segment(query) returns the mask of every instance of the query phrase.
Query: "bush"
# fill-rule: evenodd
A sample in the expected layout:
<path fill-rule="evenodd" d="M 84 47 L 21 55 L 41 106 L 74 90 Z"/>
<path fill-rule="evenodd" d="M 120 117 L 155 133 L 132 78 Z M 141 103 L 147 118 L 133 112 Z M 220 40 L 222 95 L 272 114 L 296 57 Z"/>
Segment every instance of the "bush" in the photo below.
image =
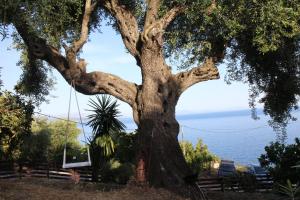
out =
<path fill-rule="evenodd" d="M 130 178 L 131 177 L 134 175 L 134 171 L 135 167 L 132 163 L 125 163 L 123 164 L 122 164 L 117 168 L 113 170 L 114 174 L 114 182 L 118 183 L 119 184 L 126 184 Z"/>
<path fill-rule="evenodd" d="M 253 174 L 245 173 L 238 173 L 238 181 L 241 188 L 246 192 L 255 192 L 255 191 L 257 187 L 257 182 L 256 178 Z"/>
<path fill-rule="evenodd" d="M 50 162 L 56 166 L 61 166 L 63 159 L 63 153 L 66 140 L 65 139 L 66 129 L 67 125 L 69 127 L 67 145 L 67 161 L 70 162 L 74 161 L 69 159 L 75 156 L 77 161 L 82 161 L 87 159 L 86 153 L 83 153 L 83 146 L 79 142 L 77 138 L 80 133 L 80 129 L 78 129 L 75 123 L 69 123 L 65 121 L 57 120 L 50 121 L 45 118 L 35 118 L 32 124 L 31 129 L 32 133 L 28 134 L 22 141 L 20 161 L 24 162 L 28 162 L 33 165 L 43 162 Z"/>
<path fill-rule="evenodd" d="M 200 173 L 201 171 L 209 169 L 210 167 L 211 162 L 214 161 L 219 160 L 217 157 L 210 152 L 209 151 L 207 146 L 203 144 L 202 140 L 200 139 L 199 139 L 195 147 L 189 142 L 188 141 L 184 141 L 180 142 L 180 146 L 182 150 L 186 161 L 192 170 L 196 173 Z"/>
<path fill-rule="evenodd" d="M 299 168 L 295 168 L 295 167 L 300 160 L 300 142 L 299 138 L 295 138 L 295 144 L 286 145 L 278 142 L 273 143 L 273 142 L 268 146 L 265 147 L 265 149 L 266 153 L 261 155 L 259 159 L 261 166 L 267 169 L 273 177 L 275 181 L 280 182 L 285 184 L 288 179 L 292 181 L 291 182 L 295 183 L 300 180 L 300 172 Z"/>
<path fill-rule="evenodd" d="M 101 170 L 100 169 L 101 182 L 107 182 L 105 183 L 111 182 L 121 184 L 126 184 L 129 179 L 134 175 L 134 171 L 135 167 L 132 163 L 120 163 L 118 160 L 112 159 L 111 160 L 103 164 L 103 166 Z"/>
<path fill-rule="evenodd" d="M 38 133 L 34 133 L 30 134 L 27 138 L 25 138 L 22 146 L 21 149 L 22 152 L 19 160 L 22 162 L 28 162 L 34 165 L 35 164 L 42 162 L 47 162 L 48 160 L 48 156 L 47 158 L 48 153 L 48 149 L 50 145 L 50 139 L 49 135 L 45 132 L 42 132 Z"/>

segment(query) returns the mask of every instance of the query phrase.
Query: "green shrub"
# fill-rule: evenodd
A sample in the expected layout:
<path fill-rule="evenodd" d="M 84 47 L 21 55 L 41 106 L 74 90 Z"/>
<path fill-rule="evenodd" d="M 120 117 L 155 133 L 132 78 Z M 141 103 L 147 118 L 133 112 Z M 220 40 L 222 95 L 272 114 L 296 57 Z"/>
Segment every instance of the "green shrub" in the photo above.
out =
<path fill-rule="evenodd" d="M 246 192 L 255 192 L 255 191 L 257 187 L 257 183 L 256 178 L 253 174 L 245 173 L 238 173 L 238 181 L 241 188 L 242 189 Z"/>
<path fill-rule="evenodd" d="M 131 177 L 134 175 L 134 171 L 135 167 L 132 163 L 123 163 L 117 168 L 113 170 L 114 174 L 114 182 L 121 184 L 126 184 L 130 178 Z"/>
<path fill-rule="evenodd" d="M 299 138 L 296 138 L 294 144 L 287 145 L 279 143 L 279 142 L 272 143 L 268 146 L 265 147 L 265 149 L 266 153 L 261 155 L 259 159 L 259 161 L 262 167 L 267 168 L 273 178 L 278 182 L 285 183 L 288 179 L 293 183 L 297 183 L 300 179 L 300 169 L 298 168 L 292 167 L 298 165 L 296 164 L 300 162 L 300 142 Z"/>
<path fill-rule="evenodd" d="M 21 148 L 25 138 L 27 138 L 31 133 L 31 129 L 30 131 L 31 126 L 32 118 L 34 107 L 30 102 L 28 102 L 19 95 L 16 95 L 8 91 L 4 91 L 4 92 L 0 94 L 0 160 L 12 160 L 17 161 L 20 157 L 22 152 Z"/>
<path fill-rule="evenodd" d="M 118 160 L 112 159 L 111 160 L 103 164 L 103 166 L 100 171 L 101 181 L 101 182 L 110 183 L 126 184 L 129 179 L 134 175 L 134 171 L 135 167 L 132 163 L 120 163 Z"/>
<path fill-rule="evenodd" d="M 186 161 L 192 170 L 196 173 L 200 173 L 201 171 L 209 169 L 212 161 L 220 160 L 216 156 L 209 152 L 207 145 L 204 145 L 201 139 L 199 139 L 195 147 L 189 142 L 187 141 L 182 141 L 180 142 L 180 146 L 181 148 Z"/>
<path fill-rule="evenodd" d="M 278 184 L 277 187 L 277 191 L 282 194 L 290 197 L 291 200 L 296 200 L 296 197 L 299 196 L 300 192 L 300 186 L 299 184 L 294 186 L 292 184 L 290 180 L 287 180 L 286 184 Z"/>

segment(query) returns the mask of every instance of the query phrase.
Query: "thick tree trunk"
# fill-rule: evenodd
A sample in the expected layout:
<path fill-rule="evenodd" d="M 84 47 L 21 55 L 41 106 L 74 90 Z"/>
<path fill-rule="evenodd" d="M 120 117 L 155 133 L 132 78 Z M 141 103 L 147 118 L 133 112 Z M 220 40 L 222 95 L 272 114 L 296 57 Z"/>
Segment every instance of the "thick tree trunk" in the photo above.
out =
<path fill-rule="evenodd" d="M 185 160 L 177 139 L 179 129 L 179 125 L 175 119 L 175 113 L 165 113 L 163 107 L 159 110 L 154 110 L 151 112 L 143 112 L 140 118 L 139 125 L 138 150 L 136 174 L 137 183 L 143 184 L 149 184 L 155 187 L 164 187 L 185 197 L 193 199 L 205 199 L 205 197 L 200 189 L 196 186 L 197 174 L 192 173 Z M 175 105 L 171 106 L 175 109 Z M 148 105 L 151 105 L 150 101 Z"/>
<path fill-rule="evenodd" d="M 204 200 L 206 197 L 196 183 L 197 178 L 197 174 L 193 174 L 191 170 L 188 166 L 185 160 L 177 139 L 179 131 L 179 125 L 175 118 L 175 112 L 166 111 L 162 104 L 161 109 L 153 110 L 149 112 L 145 107 L 152 106 L 154 102 L 149 102 L 144 105 L 144 112 L 140 115 L 138 135 L 138 148 L 136 172 L 136 179 L 138 183 L 143 185 L 148 184 L 155 187 L 163 187 L 182 196 L 196 200 Z M 175 105 L 170 105 L 174 111 Z"/>
<path fill-rule="evenodd" d="M 201 191 L 197 189 L 195 182 L 197 175 L 192 173 L 185 160 L 178 142 L 179 125 L 175 117 L 175 108 L 179 97 L 178 86 L 174 80 L 170 69 L 165 63 L 163 57 L 160 52 L 156 52 L 152 49 L 148 48 L 143 50 L 141 62 L 143 69 L 143 85 L 139 90 L 137 95 L 136 104 L 133 108 L 134 118 L 139 130 L 138 144 L 139 148 L 137 159 L 136 177 L 138 182 L 143 183 L 148 183 L 153 186 L 164 187 L 188 196 L 189 197 L 194 196 L 193 199 L 202 199 L 201 195 Z M 191 188 L 195 191 L 191 193 Z"/>
<path fill-rule="evenodd" d="M 166 123 L 164 121 L 164 117 L 157 113 L 153 117 L 153 113 L 150 113 L 145 116 L 145 119 L 141 120 L 139 128 L 139 157 L 145 161 L 145 170 L 146 180 L 152 185 L 162 187 L 169 186 L 173 187 L 181 186 L 185 183 L 184 178 L 192 175 L 192 173 L 185 161 L 182 153 L 176 136 L 177 134 L 178 124 L 173 124 L 166 127 Z"/>

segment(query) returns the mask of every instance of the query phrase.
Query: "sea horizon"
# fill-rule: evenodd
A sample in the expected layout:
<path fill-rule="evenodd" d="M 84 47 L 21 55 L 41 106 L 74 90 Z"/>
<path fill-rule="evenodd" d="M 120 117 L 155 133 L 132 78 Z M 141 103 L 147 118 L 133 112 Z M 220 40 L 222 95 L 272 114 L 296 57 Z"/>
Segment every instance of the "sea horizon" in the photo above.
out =
<path fill-rule="evenodd" d="M 244 165 L 253 164 L 259 165 L 258 158 L 264 151 L 265 146 L 270 144 L 270 142 L 276 142 L 277 136 L 273 129 L 268 124 L 269 117 L 263 114 L 263 109 L 257 109 L 256 113 L 259 119 L 255 120 L 251 117 L 252 113 L 250 109 L 216 112 L 198 113 L 175 115 L 181 127 L 181 132 L 178 136 L 178 141 L 185 140 L 191 142 L 194 146 L 200 138 L 204 144 L 208 146 L 209 151 L 216 155 L 221 159 L 233 160 L 236 163 Z M 294 142 L 295 137 L 300 137 L 300 123 L 296 121 L 287 125 L 287 138 L 286 143 L 289 144 Z M 118 118 L 126 125 L 126 132 L 133 132 L 137 127 L 132 118 L 128 117 L 122 117 Z M 300 119 L 300 111 L 296 111 L 292 113 L 296 118 Z M 91 133 L 91 128 L 85 125 L 86 133 Z"/>

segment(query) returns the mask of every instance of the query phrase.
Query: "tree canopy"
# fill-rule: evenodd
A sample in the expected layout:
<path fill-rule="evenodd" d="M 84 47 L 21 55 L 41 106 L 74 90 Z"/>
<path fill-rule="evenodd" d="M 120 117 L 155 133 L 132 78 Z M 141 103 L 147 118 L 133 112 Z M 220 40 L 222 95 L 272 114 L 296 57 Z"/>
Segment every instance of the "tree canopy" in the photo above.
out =
<path fill-rule="evenodd" d="M 22 50 L 22 57 L 19 63 L 24 72 L 17 87 L 19 91 L 26 93 L 48 95 L 47 88 L 53 83 L 46 76 L 48 69 L 44 62 L 33 57 L 24 44 L 28 43 L 22 34 L 20 26 L 28 25 L 29 33 L 37 36 L 60 51 L 63 46 L 72 46 L 77 38 L 77 49 L 81 47 L 90 33 L 101 29 L 101 20 L 107 22 L 120 32 L 122 37 L 129 40 L 129 35 L 138 38 L 138 32 L 143 30 L 144 34 L 140 36 L 147 40 L 147 31 L 154 27 L 165 26 L 163 30 L 164 43 L 162 44 L 166 58 L 170 58 L 180 69 L 187 69 L 205 62 L 208 57 L 212 57 L 217 65 L 227 61 L 227 81 L 242 81 L 250 84 L 250 106 L 254 108 L 260 93 L 264 95 L 259 101 L 264 103 L 264 112 L 271 116 L 274 121 L 273 125 L 285 125 L 291 117 L 291 111 L 297 107 L 300 92 L 299 79 L 299 68 L 300 2 L 296 0 L 270 0 L 266 1 L 254 0 L 243 0 L 239 1 L 231 0 L 201 0 L 193 1 L 189 0 L 155 1 L 126 0 L 112 1 L 93 1 L 85 15 L 85 1 L 81 0 L 48 1 L 8 0 L 1 0 L 0 16 L 1 14 L 0 33 L 4 39 L 9 32 L 8 25 L 13 24 L 17 32 L 13 34 L 18 49 Z M 136 57 L 135 53 L 128 41 L 124 40 L 127 50 Z M 131 18 L 135 17 L 136 24 L 125 23 L 126 17 Z M 158 19 L 159 23 L 145 19 L 151 15 Z M 81 23 L 82 19 L 89 17 L 88 21 Z M 153 8 L 153 12 L 146 12 L 149 7 Z M 147 23 L 153 23 L 146 31 Z M 82 29 L 85 24 L 87 29 Z M 136 40 L 134 45 L 139 45 Z"/>

